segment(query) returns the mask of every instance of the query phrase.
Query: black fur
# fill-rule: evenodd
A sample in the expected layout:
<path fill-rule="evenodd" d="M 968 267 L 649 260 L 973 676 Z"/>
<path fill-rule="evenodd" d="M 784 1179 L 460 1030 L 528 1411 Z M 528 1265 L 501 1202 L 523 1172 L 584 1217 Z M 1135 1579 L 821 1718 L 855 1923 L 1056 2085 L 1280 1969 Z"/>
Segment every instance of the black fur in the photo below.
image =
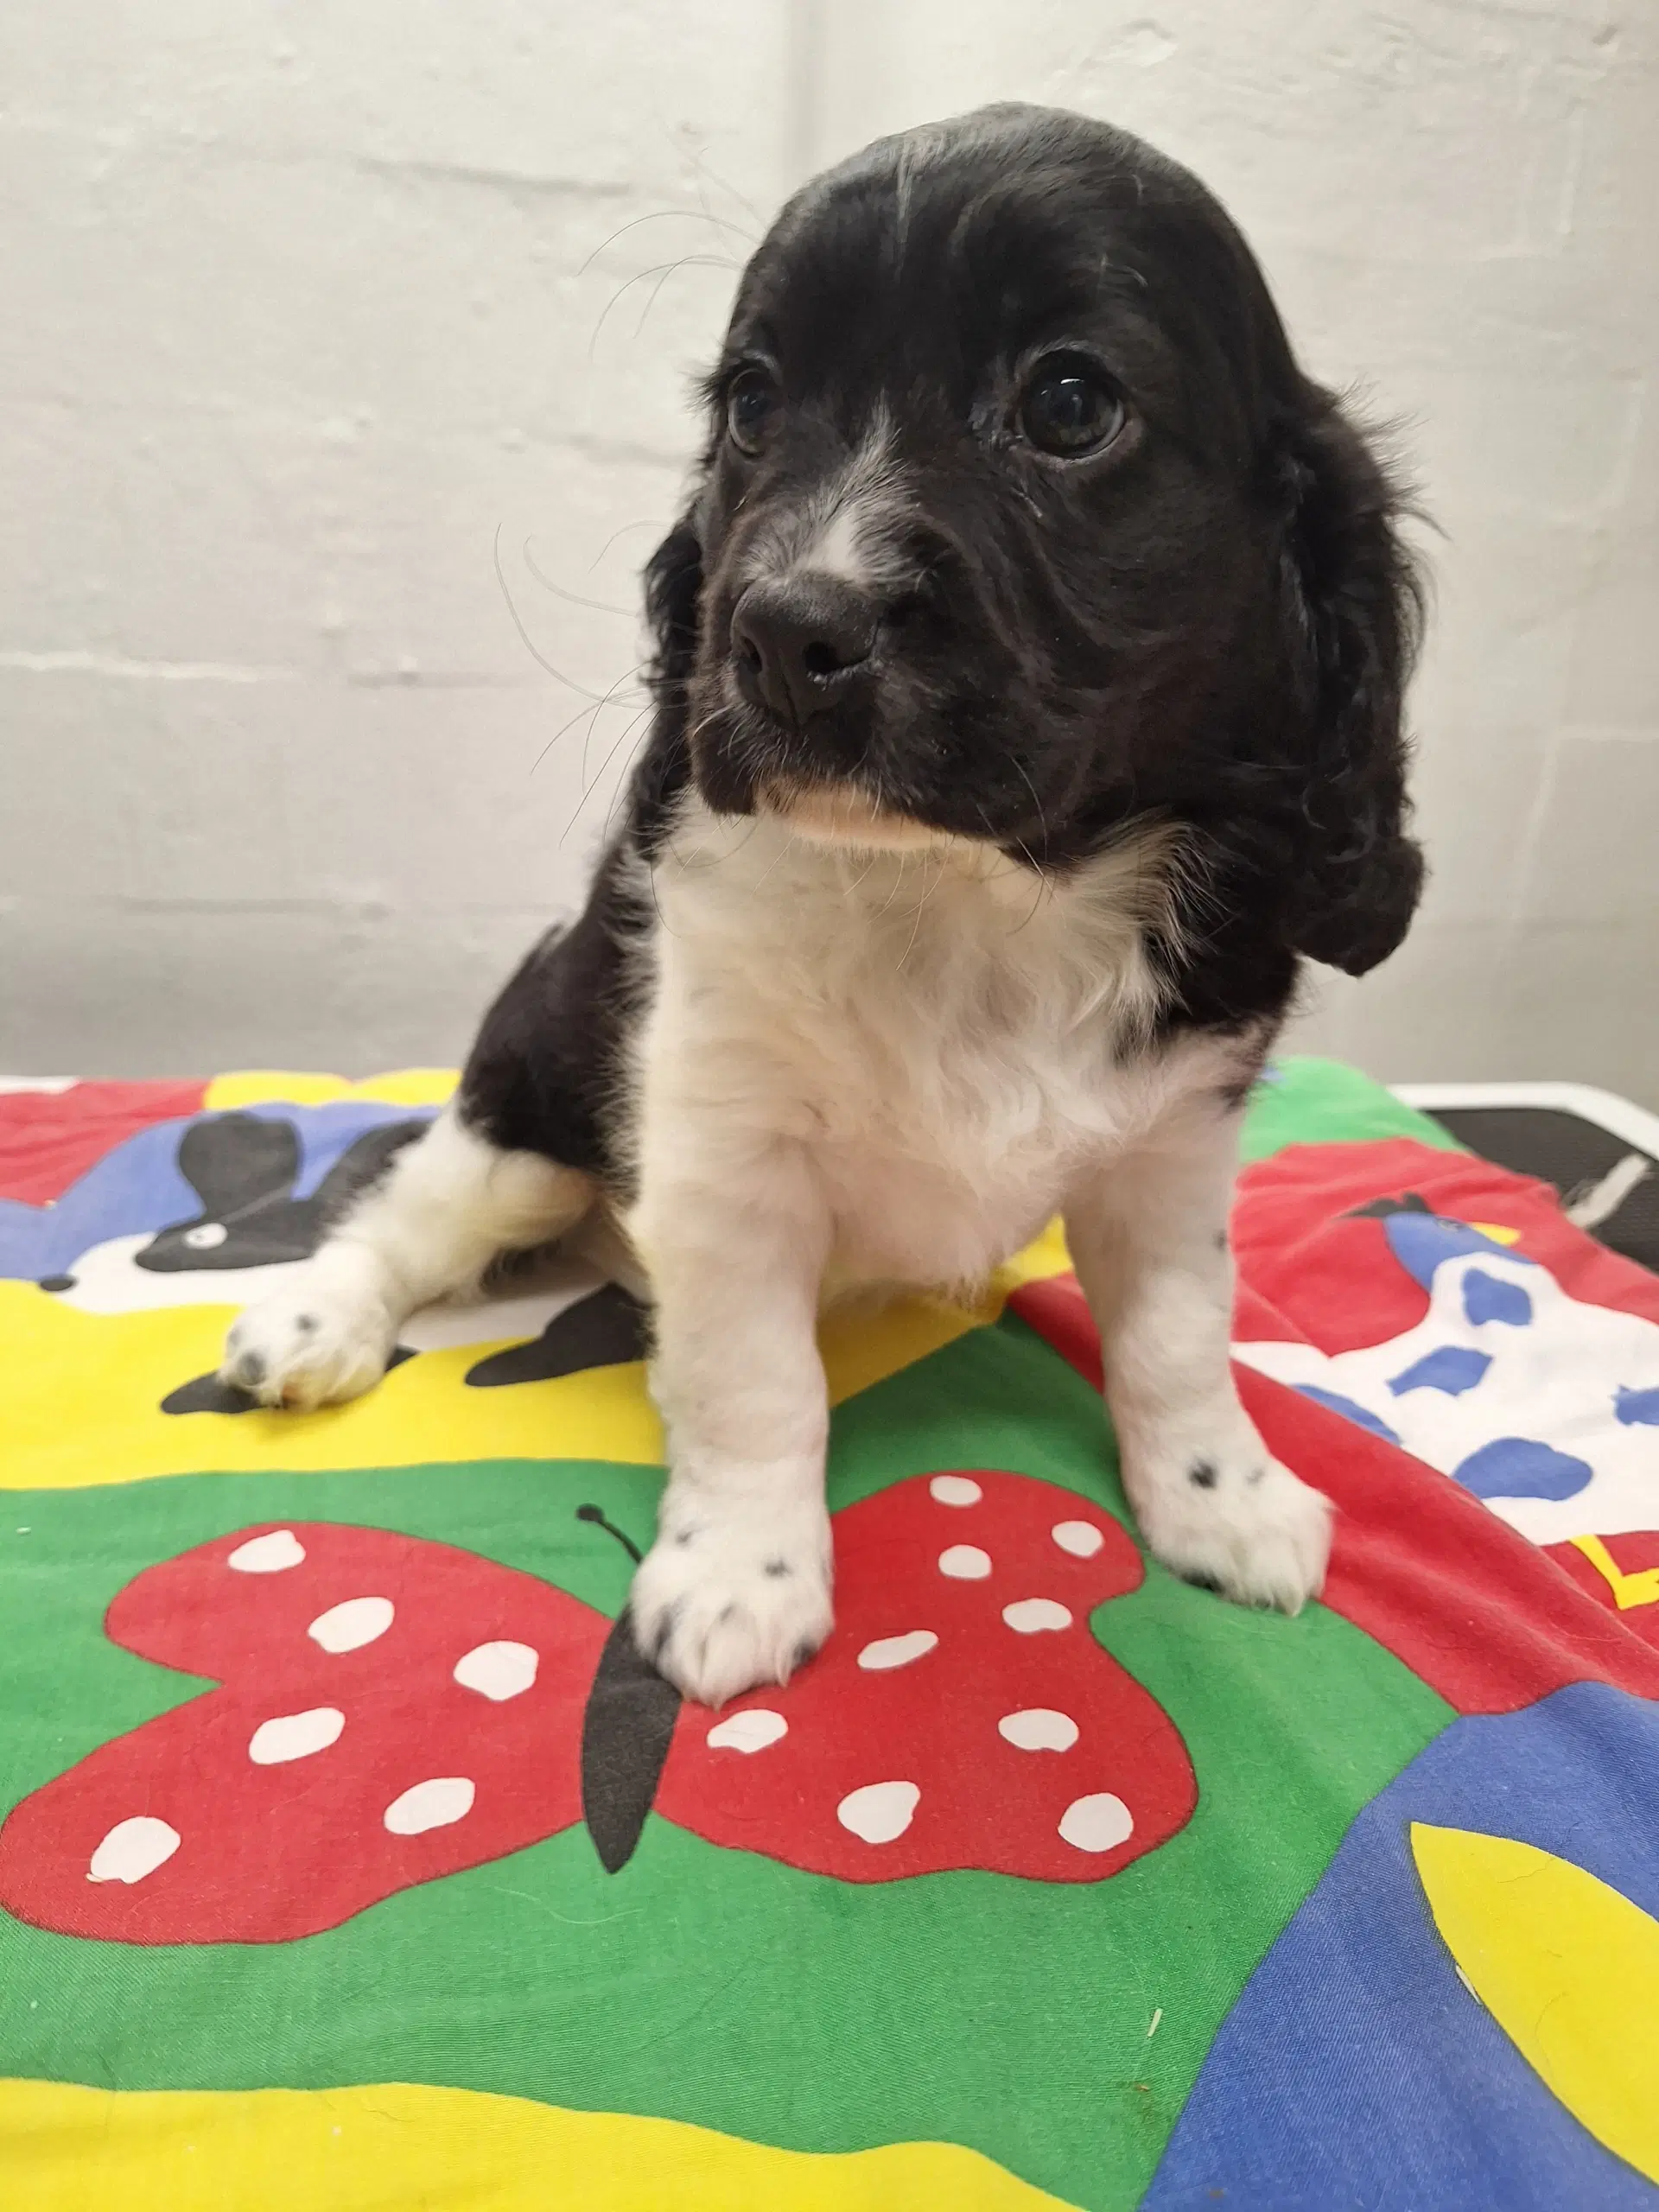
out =
<path fill-rule="evenodd" d="M 721 359 L 707 384 L 710 424 L 693 499 L 646 572 L 657 719 L 582 920 L 534 952 L 490 1014 L 465 1077 L 462 1109 L 494 1139 L 613 1176 L 622 1152 L 613 1126 L 618 1055 L 637 1007 L 637 947 L 653 920 L 644 871 L 689 778 L 717 810 L 747 813 L 767 787 L 849 783 L 882 806 L 1063 874 L 1148 820 L 1181 824 L 1188 855 L 1173 932 L 1153 947 L 1168 988 L 1165 1030 L 1194 1025 L 1249 1035 L 1250 1067 L 1288 1004 L 1304 956 L 1363 974 L 1400 943 L 1421 892 L 1423 863 L 1406 830 L 1402 699 L 1418 632 L 1418 594 L 1396 528 L 1401 496 L 1352 418 L 1299 369 L 1254 258 L 1222 208 L 1188 173 L 1123 132 L 1057 111 L 1005 106 L 876 144 L 798 194 L 745 270 Z M 825 684 L 822 710 L 795 719 L 769 710 L 733 650 L 736 605 L 882 425 L 902 516 L 868 607 L 875 650 Z M 1022 391 L 1034 363 L 1058 346 L 1092 359 L 1126 408 L 1123 432 L 1092 458 L 1057 461 L 1023 435 Z M 758 377 L 772 397 L 761 429 L 740 446 L 727 429 L 728 404 Z"/>

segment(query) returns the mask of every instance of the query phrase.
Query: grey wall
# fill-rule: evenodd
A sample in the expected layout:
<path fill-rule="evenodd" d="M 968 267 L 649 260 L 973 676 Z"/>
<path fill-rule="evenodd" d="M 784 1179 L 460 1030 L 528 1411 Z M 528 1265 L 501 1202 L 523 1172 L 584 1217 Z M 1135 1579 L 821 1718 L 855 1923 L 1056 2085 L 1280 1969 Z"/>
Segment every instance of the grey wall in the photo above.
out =
<path fill-rule="evenodd" d="M 738 257 L 798 175 L 880 131 L 997 96 L 1052 99 L 1112 116 L 1198 167 L 1254 238 L 1311 367 L 1401 419 L 1443 537 L 1434 639 L 1414 705 L 1434 890 L 1408 950 L 1364 984 L 1326 983 L 1301 1033 L 1393 1077 L 1562 1075 L 1659 1096 L 1659 434 L 1649 367 L 1659 340 L 1659 13 L 1648 0 L 1402 0 L 1397 8 L 1175 0 L 1153 12 L 1039 0 L 635 0 L 600 11 L 550 0 L 357 0 L 325 9 L 237 0 L 10 0 L 0 30 L 0 1070 L 150 1072 L 275 1063 L 367 1068 L 456 1055 L 492 983 L 545 916 L 570 904 L 639 729 L 633 573 L 673 505 L 690 437 L 683 378 L 714 344 Z"/>

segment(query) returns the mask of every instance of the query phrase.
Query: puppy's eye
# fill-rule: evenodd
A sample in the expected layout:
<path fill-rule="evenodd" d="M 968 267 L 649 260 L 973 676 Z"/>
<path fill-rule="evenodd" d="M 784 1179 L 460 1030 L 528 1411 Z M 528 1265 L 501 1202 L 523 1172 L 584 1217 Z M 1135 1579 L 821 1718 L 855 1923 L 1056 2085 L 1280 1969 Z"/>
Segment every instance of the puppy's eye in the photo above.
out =
<path fill-rule="evenodd" d="M 727 402 L 727 423 L 729 437 L 740 451 L 751 457 L 759 454 L 780 404 L 780 396 L 772 378 L 764 369 L 751 367 L 741 371 L 729 387 Z"/>
<path fill-rule="evenodd" d="M 1019 407 L 1019 425 L 1026 439 L 1039 450 L 1058 458 L 1080 458 L 1103 451 L 1120 435 L 1128 417 L 1126 403 L 1104 372 L 1084 356 L 1064 353 L 1049 355 L 1037 364 L 1023 391 Z"/>

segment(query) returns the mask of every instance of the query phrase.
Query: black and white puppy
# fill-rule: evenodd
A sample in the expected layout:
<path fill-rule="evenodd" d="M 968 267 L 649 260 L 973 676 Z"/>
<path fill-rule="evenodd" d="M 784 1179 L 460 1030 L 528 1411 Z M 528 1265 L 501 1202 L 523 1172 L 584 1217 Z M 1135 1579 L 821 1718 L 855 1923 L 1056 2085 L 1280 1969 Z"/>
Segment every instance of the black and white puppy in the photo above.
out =
<path fill-rule="evenodd" d="M 712 1703 L 790 1675 L 831 1628 L 831 1546 L 823 1487 L 828 1413 L 814 1322 L 824 1295 L 861 1285 L 976 1286 L 1058 1211 L 1100 1329 L 1126 1489 L 1154 1554 L 1238 1601 L 1297 1609 L 1322 1583 L 1330 1507 L 1263 1452 L 1230 1377 L 1228 1211 L 1242 1103 L 1310 957 L 1360 974 L 1396 947 L 1420 895 L 1421 858 L 1406 834 L 1401 707 L 1418 609 L 1389 477 L 1335 399 L 1300 373 L 1255 261 L 1224 211 L 1190 175 L 1127 135 L 1068 113 L 1006 106 L 880 143 L 798 194 L 749 264 L 708 396 L 709 434 L 689 507 L 648 568 L 657 718 L 584 913 L 537 946 L 486 1020 L 454 1105 L 337 1228 L 304 1273 L 236 1323 L 222 1373 L 270 1402 L 311 1405 L 369 1388 L 412 1308 L 476 1283 L 499 1253 L 620 1223 L 649 1278 L 671 1476 L 632 1601 L 639 1645 L 685 1694 Z"/>

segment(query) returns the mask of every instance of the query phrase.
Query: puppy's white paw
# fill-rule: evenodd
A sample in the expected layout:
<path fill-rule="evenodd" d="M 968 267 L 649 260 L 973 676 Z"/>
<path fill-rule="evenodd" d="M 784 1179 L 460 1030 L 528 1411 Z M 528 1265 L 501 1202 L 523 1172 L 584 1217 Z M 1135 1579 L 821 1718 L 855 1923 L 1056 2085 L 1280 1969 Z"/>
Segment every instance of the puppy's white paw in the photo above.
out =
<path fill-rule="evenodd" d="M 395 1324 L 382 1302 L 365 1292 L 324 1283 L 304 1269 L 241 1315 L 229 1332 L 219 1379 L 252 1395 L 263 1404 L 305 1409 L 357 1397 L 380 1380 L 395 1344 Z"/>
<path fill-rule="evenodd" d="M 1149 1484 L 1143 1475 L 1135 1486 L 1141 1529 L 1155 1556 L 1183 1579 L 1213 1589 L 1236 1603 L 1295 1614 L 1322 1587 L 1331 1545 L 1333 1510 L 1331 1502 L 1269 1457 L 1252 1434 L 1245 1444 L 1188 1452 Z"/>
<path fill-rule="evenodd" d="M 820 1647 L 832 1627 L 830 1527 L 824 1510 L 713 1511 L 705 1503 L 668 1501 L 661 1534 L 636 1573 L 631 1600 L 636 1643 L 663 1675 L 690 1699 L 713 1707 L 760 1684 L 781 1684 Z"/>

